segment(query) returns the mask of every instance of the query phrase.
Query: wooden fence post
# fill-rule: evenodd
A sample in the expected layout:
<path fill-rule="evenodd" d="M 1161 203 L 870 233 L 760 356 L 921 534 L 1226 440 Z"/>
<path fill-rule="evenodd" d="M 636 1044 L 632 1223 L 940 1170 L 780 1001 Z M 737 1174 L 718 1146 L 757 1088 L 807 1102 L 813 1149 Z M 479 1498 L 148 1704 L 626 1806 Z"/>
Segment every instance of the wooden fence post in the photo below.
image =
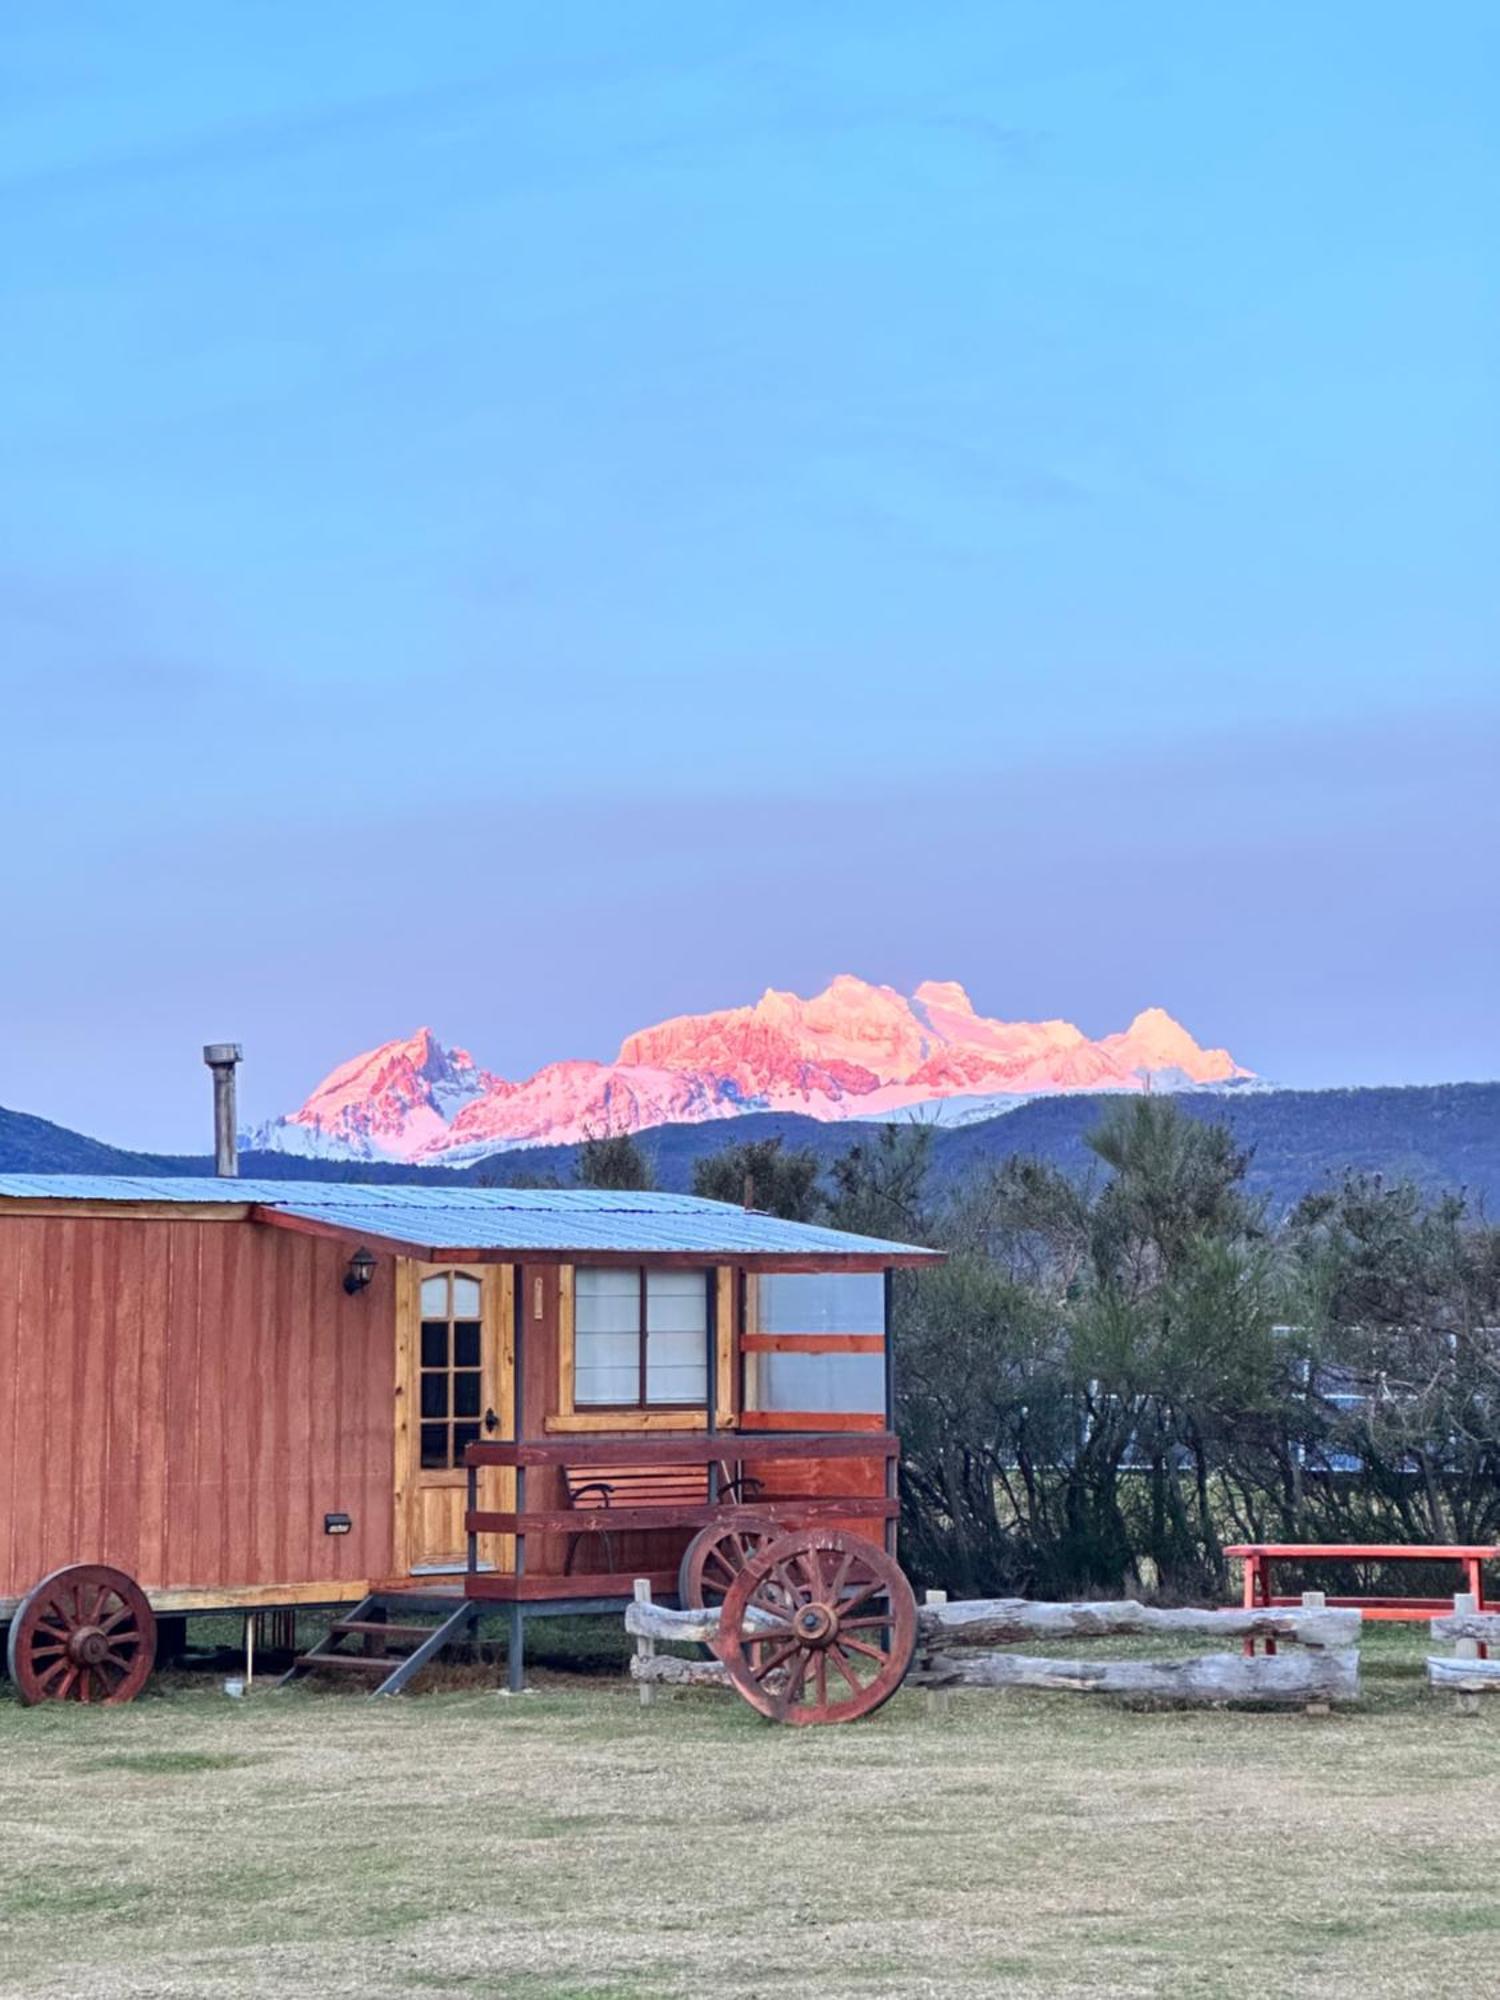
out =
<path fill-rule="evenodd" d="M 636 1578 L 633 1584 L 634 1602 L 648 1606 L 651 1602 L 651 1586 L 648 1579 Z M 656 1650 L 656 1639 L 638 1635 L 636 1639 L 636 1654 L 639 1659 L 653 1658 Z M 653 1684 L 644 1678 L 638 1682 L 641 1707 L 652 1705 L 655 1691 Z"/>
<path fill-rule="evenodd" d="M 1315 1612 L 1326 1610 L 1326 1592 L 1319 1590 L 1312 1590 L 1301 1593 L 1301 1608 L 1305 1611 Z M 1324 1716 L 1331 1714 L 1331 1704 L 1326 1700 L 1311 1700 L 1305 1706 L 1305 1713 L 1309 1715 Z"/>
<path fill-rule="evenodd" d="M 947 1690 L 929 1689 L 924 1692 L 924 1707 L 929 1718 L 935 1718 L 943 1714 L 949 1706 L 951 1698 Z M 948 1592 L 940 1589 L 929 1589 L 924 1594 L 924 1605 L 945 1605 L 948 1601 Z"/>
<path fill-rule="evenodd" d="M 1480 1705 L 1479 1694 L 1471 1692 L 1459 1692 L 1455 1697 L 1455 1711 L 1461 1715 L 1478 1715 Z M 1479 1600 L 1475 1593 L 1455 1593 L 1453 1601 L 1454 1616 L 1461 1616 L 1478 1612 Z M 1454 1643 L 1454 1657 L 1462 1659 L 1477 1659 L 1479 1655 L 1479 1644 L 1475 1639 L 1460 1637 Z"/>

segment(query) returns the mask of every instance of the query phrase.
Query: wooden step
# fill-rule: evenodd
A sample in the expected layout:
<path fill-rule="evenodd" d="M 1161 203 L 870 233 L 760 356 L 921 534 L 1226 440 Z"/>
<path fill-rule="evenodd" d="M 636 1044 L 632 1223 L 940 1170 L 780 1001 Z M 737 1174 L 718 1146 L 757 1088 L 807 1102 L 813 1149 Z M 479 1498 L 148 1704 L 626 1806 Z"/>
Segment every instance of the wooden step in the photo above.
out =
<path fill-rule="evenodd" d="M 374 1620 L 347 1619 L 334 1621 L 329 1628 L 330 1634 L 363 1634 L 383 1638 L 421 1643 L 436 1629 L 435 1625 L 414 1625 Z"/>
<path fill-rule="evenodd" d="M 364 1654 L 331 1652 L 302 1655 L 294 1662 L 298 1669 L 309 1671 L 334 1670 L 373 1673 L 384 1676 L 401 1664 L 402 1655 L 390 1655 L 383 1658 Z"/>

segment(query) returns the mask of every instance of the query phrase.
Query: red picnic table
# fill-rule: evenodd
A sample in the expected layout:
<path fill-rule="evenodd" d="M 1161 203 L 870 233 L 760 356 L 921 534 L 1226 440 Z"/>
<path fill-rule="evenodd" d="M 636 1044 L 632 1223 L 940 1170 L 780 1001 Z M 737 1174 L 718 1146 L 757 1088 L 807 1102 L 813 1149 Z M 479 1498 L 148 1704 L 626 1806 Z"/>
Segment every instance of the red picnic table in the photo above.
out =
<path fill-rule="evenodd" d="M 1274 1594 L 1272 1586 L 1272 1563 L 1290 1561 L 1300 1563 L 1375 1561 L 1455 1562 L 1463 1567 L 1465 1589 L 1474 1596 L 1476 1610 L 1486 1610 L 1482 1565 L 1500 1559 L 1500 1545 L 1419 1545 L 1251 1543 L 1226 1546 L 1225 1555 L 1244 1560 L 1243 1605 L 1251 1608 L 1300 1604 L 1299 1597 Z M 1452 1598 L 1341 1595 L 1326 1597 L 1328 1607 L 1359 1608 L 1367 1620 L 1423 1620 L 1453 1611 Z"/>

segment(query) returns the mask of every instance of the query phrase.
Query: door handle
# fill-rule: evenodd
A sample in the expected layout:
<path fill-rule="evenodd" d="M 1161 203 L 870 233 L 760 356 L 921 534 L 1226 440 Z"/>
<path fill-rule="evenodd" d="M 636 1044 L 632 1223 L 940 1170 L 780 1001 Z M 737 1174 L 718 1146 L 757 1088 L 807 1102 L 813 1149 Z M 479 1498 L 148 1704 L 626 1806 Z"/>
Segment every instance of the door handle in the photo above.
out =
<path fill-rule="evenodd" d="M 485 1430 L 492 1433 L 499 1428 L 500 1421 L 493 1407 L 489 1407 L 485 1411 L 483 1421 Z"/>

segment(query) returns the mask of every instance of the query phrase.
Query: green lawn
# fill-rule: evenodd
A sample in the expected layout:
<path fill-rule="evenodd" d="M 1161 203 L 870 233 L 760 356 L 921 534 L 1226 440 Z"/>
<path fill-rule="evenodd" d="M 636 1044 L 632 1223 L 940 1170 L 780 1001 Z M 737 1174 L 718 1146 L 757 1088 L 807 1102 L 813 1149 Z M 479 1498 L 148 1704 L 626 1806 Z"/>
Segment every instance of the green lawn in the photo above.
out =
<path fill-rule="evenodd" d="M 644 1711 L 625 1683 L 597 1675 L 514 1699 L 461 1686 L 381 1704 L 310 1686 L 233 1701 L 179 1675 L 122 1711 L 24 1710 L 0 1696 L 0 1993 L 35 1995 L 507 1996 L 507 2000 L 658 2000 L 658 1996 L 1185 1995 L 1465 1995 L 1495 1991 L 1500 1935 L 1500 1702 L 1469 1720 L 1423 1688 L 1421 1629 L 1366 1641 L 1366 1706 L 1342 1715 L 1132 1711 L 1077 1696 L 961 1695 L 936 1714 L 911 1693 L 865 1724 L 824 1731 L 777 1730 L 722 1693 L 677 1694 Z"/>

